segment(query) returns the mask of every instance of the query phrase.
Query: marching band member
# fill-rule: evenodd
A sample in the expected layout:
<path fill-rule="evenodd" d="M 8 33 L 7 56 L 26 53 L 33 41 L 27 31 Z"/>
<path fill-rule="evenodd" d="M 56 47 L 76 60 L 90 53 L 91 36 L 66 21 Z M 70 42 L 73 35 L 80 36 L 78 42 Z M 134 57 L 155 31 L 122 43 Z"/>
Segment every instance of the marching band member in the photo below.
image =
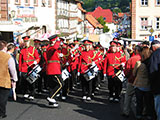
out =
<path fill-rule="evenodd" d="M 41 45 L 42 55 L 44 59 L 44 61 L 42 67 L 42 72 L 41 76 L 43 80 L 43 87 L 42 91 L 45 92 L 49 91 L 48 90 L 48 81 L 46 71 L 47 57 L 47 48 L 49 47 L 48 42 L 49 44 L 49 40 L 48 39 L 44 39 L 43 41 L 42 39 Z"/>
<path fill-rule="evenodd" d="M 24 97 L 24 98 L 28 98 L 32 100 L 34 99 L 34 93 L 35 83 L 31 84 L 26 80 L 27 74 L 28 76 L 29 69 L 32 69 L 34 65 L 38 64 L 40 60 L 38 52 L 35 48 L 36 47 L 30 46 L 30 37 L 28 36 L 26 36 L 22 38 L 24 41 L 25 47 L 22 49 L 21 49 L 19 57 L 19 70 L 21 73 L 21 79 Z"/>
<path fill-rule="evenodd" d="M 58 107 L 58 104 L 55 99 L 57 93 L 62 89 L 63 85 L 63 81 L 61 75 L 61 67 L 60 60 L 61 62 L 61 57 L 63 57 L 62 52 L 61 54 L 58 48 L 60 47 L 60 45 L 61 41 L 57 41 L 59 40 L 59 37 L 56 35 L 54 35 L 48 38 L 50 41 L 50 45 L 47 50 L 47 63 L 46 72 L 48 76 L 49 90 L 49 96 L 47 97 L 47 101 L 48 101 L 50 106 L 54 107 Z"/>
<path fill-rule="evenodd" d="M 94 83 L 93 81 L 93 90 L 92 94 L 94 95 L 95 90 L 99 90 L 100 82 L 102 77 L 101 76 L 102 67 L 102 63 L 104 59 L 103 58 L 103 54 L 101 50 L 100 49 L 100 48 L 101 47 L 99 43 L 97 46 L 96 44 L 94 51 L 94 55 L 92 59 L 94 62 L 95 60 L 95 64 L 96 64 L 98 68 L 98 72 L 97 76 L 93 79 Z"/>
<path fill-rule="evenodd" d="M 39 65 L 42 66 L 44 62 L 44 58 L 42 54 L 42 50 L 40 45 L 41 43 L 39 42 L 42 42 L 38 39 L 34 39 L 34 46 L 38 52 L 40 60 Z M 38 74 L 40 74 L 40 77 L 38 79 L 36 83 L 37 83 L 38 91 L 37 89 L 38 94 L 41 94 L 42 90 L 42 71 Z"/>
<path fill-rule="evenodd" d="M 117 72 L 117 71 L 121 69 L 121 59 L 119 59 L 120 55 L 119 57 L 120 54 L 117 54 L 117 42 L 115 41 L 111 41 L 110 44 L 110 52 L 108 53 L 107 54 L 105 58 L 104 65 L 104 69 L 103 74 L 104 72 L 104 77 L 107 77 L 108 78 L 108 82 L 109 96 L 109 100 L 112 101 L 114 100 L 115 102 L 119 102 L 119 98 L 120 92 L 121 87 L 120 87 L 122 83 L 121 82 L 120 80 L 114 79 L 115 75 Z M 114 91 L 115 93 L 115 98 L 113 95 Z"/>
<path fill-rule="evenodd" d="M 81 99 L 86 100 L 90 101 L 91 100 L 92 90 L 92 80 L 87 80 L 84 76 L 84 75 L 88 69 L 89 69 L 92 64 L 92 59 L 91 59 L 93 56 L 93 51 L 91 50 L 92 46 L 91 48 L 93 42 L 89 40 L 87 40 L 83 41 L 83 42 L 85 46 L 85 50 L 81 52 L 80 61 L 78 67 L 78 76 L 80 76 L 80 78 L 82 86 L 82 90 L 83 98 Z"/>
<path fill-rule="evenodd" d="M 64 73 L 64 74 L 68 74 L 69 73 L 69 70 L 68 69 L 70 64 L 70 60 L 71 56 L 70 58 L 71 55 L 69 50 L 68 49 L 68 45 L 67 44 L 62 41 L 64 40 L 60 41 L 64 43 L 62 44 L 61 45 L 61 52 L 63 53 L 62 62 L 62 69 L 65 70 L 65 68 L 68 72 L 68 73 Z M 69 93 L 68 89 L 69 91 L 69 87 L 70 75 L 69 78 L 65 79 L 63 77 L 64 85 L 62 89 L 62 94 L 61 98 L 62 100 L 66 100 L 67 96 L 68 91 Z"/>
<path fill-rule="evenodd" d="M 79 50 L 79 45 L 77 44 L 79 44 L 77 40 L 75 40 L 73 44 L 74 45 L 72 49 L 71 50 L 71 60 L 72 58 L 71 68 L 72 72 L 71 73 L 72 75 L 71 88 L 70 88 L 72 91 L 75 86 L 77 82 L 77 72 L 79 61 L 80 53 L 79 55 L 79 51 L 78 48 Z"/>

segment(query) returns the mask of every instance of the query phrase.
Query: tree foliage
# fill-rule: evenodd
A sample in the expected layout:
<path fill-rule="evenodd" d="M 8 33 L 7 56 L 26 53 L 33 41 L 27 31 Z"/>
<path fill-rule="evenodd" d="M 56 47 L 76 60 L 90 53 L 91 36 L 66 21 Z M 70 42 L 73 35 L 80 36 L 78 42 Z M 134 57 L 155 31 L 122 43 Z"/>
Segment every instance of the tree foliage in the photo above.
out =
<path fill-rule="evenodd" d="M 111 9 L 112 11 L 114 10 L 115 12 L 115 8 L 118 8 L 120 12 L 129 12 L 130 8 L 129 10 L 129 2 L 130 4 L 131 0 L 83 0 L 84 4 L 83 6 L 85 10 L 86 9 L 89 13 L 90 12 L 94 10 L 99 6 L 100 6 L 104 9 Z M 117 9 L 116 12 L 118 12 Z"/>
<path fill-rule="evenodd" d="M 102 25 L 103 25 L 104 29 L 103 27 L 103 31 L 104 33 L 109 32 L 110 28 L 109 30 L 108 26 L 106 26 L 106 23 L 103 17 L 102 16 L 98 18 L 97 17 L 97 21 Z"/>

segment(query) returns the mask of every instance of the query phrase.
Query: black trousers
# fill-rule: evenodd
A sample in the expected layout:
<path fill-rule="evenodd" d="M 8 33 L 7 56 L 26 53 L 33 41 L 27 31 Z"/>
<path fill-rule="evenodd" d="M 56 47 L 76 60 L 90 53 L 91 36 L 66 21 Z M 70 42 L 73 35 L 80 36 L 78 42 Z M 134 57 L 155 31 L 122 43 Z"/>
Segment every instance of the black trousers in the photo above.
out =
<path fill-rule="evenodd" d="M 137 105 L 136 108 L 136 112 L 137 116 L 143 116 L 143 111 L 145 107 L 145 115 L 152 117 L 154 116 L 154 98 L 151 92 L 152 91 L 143 91 L 137 88 L 135 90 L 136 97 L 136 101 Z"/>
<path fill-rule="evenodd" d="M 72 71 L 71 72 L 71 76 L 72 78 L 70 82 L 70 90 L 72 90 L 74 85 L 76 85 L 77 81 L 77 69 L 76 69 Z"/>
<path fill-rule="evenodd" d="M 49 97 L 53 99 L 54 98 L 55 99 L 56 94 L 61 90 L 64 85 L 64 83 L 62 79 L 61 75 L 48 75 L 49 90 Z"/>
<path fill-rule="evenodd" d="M 27 74 L 28 73 L 22 73 L 21 75 L 21 79 L 22 87 L 21 87 L 23 95 L 24 94 L 29 94 L 30 96 L 34 96 L 35 94 L 35 82 L 31 84 L 26 80 Z"/>
<path fill-rule="evenodd" d="M 43 90 L 44 89 L 48 90 L 48 77 L 47 79 L 48 75 L 45 73 L 47 72 L 42 72 L 42 77 L 43 81 L 42 79 L 43 83 L 42 82 L 43 86 Z"/>
<path fill-rule="evenodd" d="M 6 107 L 8 99 L 10 93 L 10 89 L 8 89 L 0 87 L 0 116 L 2 116 L 6 115 Z"/>
<path fill-rule="evenodd" d="M 68 78 L 64 81 L 64 85 L 62 89 L 62 96 L 65 96 L 66 98 L 68 91 L 69 93 L 69 84 L 70 78 Z"/>
<path fill-rule="evenodd" d="M 109 96 L 112 97 L 119 99 L 120 94 L 122 89 L 122 82 L 120 80 L 112 78 L 112 76 L 108 76 L 108 86 L 109 92 Z M 115 96 L 113 96 L 113 93 L 115 93 Z"/>
<path fill-rule="evenodd" d="M 48 89 L 48 81 L 47 77 L 46 72 L 42 72 L 42 70 L 39 74 L 40 76 L 37 81 L 37 84 L 38 92 L 42 92 L 43 89 Z"/>
<path fill-rule="evenodd" d="M 96 77 L 92 79 L 92 93 L 96 93 L 95 92 L 96 87 L 98 87 L 98 76 L 96 76 Z"/>
<path fill-rule="evenodd" d="M 82 95 L 84 96 L 91 97 L 92 93 L 92 80 L 88 81 L 83 77 L 83 74 L 81 74 L 80 77 L 82 88 Z"/>
<path fill-rule="evenodd" d="M 96 87 L 100 84 L 103 78 L 103 71 L 101 70 L 98 71 L 97 80 Z"/>

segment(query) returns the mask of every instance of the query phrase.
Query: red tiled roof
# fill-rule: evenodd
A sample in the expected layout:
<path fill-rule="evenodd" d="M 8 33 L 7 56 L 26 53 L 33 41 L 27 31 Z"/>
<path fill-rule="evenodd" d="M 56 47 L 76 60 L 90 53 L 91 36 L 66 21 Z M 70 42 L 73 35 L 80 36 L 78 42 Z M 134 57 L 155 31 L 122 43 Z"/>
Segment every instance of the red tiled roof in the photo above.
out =
<path fill-rule="evenodd" d="M 93 12 L 89 12 L 86 14 L 90 14 L 96 18 L 98 18 L 102 16 L 104 18 L 106 18 L 105 22 L 110 23 L 112 23 L 113 19 L 113 14 L 111 10 L 109 9 L 104 9 L 100 7 L 97 7 Z"/>
<path fill-rule="evenodd" d="M 86 18 L 91 25 L 95 28 L 103 28 L 103 26 L 91 15 L 87 14 L 86 17 Z"/>

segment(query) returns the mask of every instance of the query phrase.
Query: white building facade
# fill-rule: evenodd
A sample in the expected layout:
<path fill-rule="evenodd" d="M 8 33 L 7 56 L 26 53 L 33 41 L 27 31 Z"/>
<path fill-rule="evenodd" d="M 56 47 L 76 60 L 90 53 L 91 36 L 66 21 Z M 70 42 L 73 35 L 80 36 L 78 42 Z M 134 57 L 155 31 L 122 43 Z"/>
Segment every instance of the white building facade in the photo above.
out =
<path fill-rule="evenodd" d="M 80 1 L 76 0 L 1 0 L 0 3 L 1 3 L 0 8 L 3 11 L 0 11 L 0 31 L 10 32 L 14 32 L 13 33 L 16 40 L 18 35 L 20 39 L 22 36 L 29 35 L 34 39 L 45 33 L 56 34 L 60 34 L 60 35 L 69 39 L 76 39 L 78 34 L 83 35 L 85 30 L 83 29 L 84 27 L 85 12 L 80 10 L 78 7 L 78 3 L 82 3 Z M 79 23 L 78 18 L 82 19 L 82 22 Z"/>
<path fill-rule="evenodd" d="M 77 38 L 78 30 L 79 25 L 78 20 L 79 11 L 78 8 L 77 3 L 79 3 L 79 1 L 77 0 L 56 0 L 56 31 L 62 36 L 68 39 L 72 39 L 73 40 Z"/>
<path fill-rule="evenodd" d="M 27 35 L 31 35 L 31 38 L 35 38 L 46 32 L 51 32 L 49 33 L 53 34 L 56 32 L 55 29 L 56 28 L 55 21 L 55 1 L 53 0 L 8 0 L 8 18 L 6 22 L 2 21 L 1 22 L 0 27 L 0 31 L 10 31 L 14 33 L 15 35 L 25 33 L 21 36 Z M 5 24 L 6 23 L 8 24 Z M 27 32 L 24 32 L 25 31 Z"/>
<path fill-rule="evenodd" d="M 78 38 L 82 38 L 85 33 L 85 20 L 86 16 L 85 18 L 86 14 L 86 10 L 83 9 L 82 6 L 83 3 L 82 2 L 78 2 L 77 4 L 78 8 L 78 19 L 77 32 L 77 36 Z"/>
<path fill-rule="evenodd" d="M 132 32 L 132 39 L 145 40 L 149 40 L 149 36 L 151 36 L 151 35 L 155 37 L 159 35 L 160 33 L 160 0 L 132 0 Z"/>

